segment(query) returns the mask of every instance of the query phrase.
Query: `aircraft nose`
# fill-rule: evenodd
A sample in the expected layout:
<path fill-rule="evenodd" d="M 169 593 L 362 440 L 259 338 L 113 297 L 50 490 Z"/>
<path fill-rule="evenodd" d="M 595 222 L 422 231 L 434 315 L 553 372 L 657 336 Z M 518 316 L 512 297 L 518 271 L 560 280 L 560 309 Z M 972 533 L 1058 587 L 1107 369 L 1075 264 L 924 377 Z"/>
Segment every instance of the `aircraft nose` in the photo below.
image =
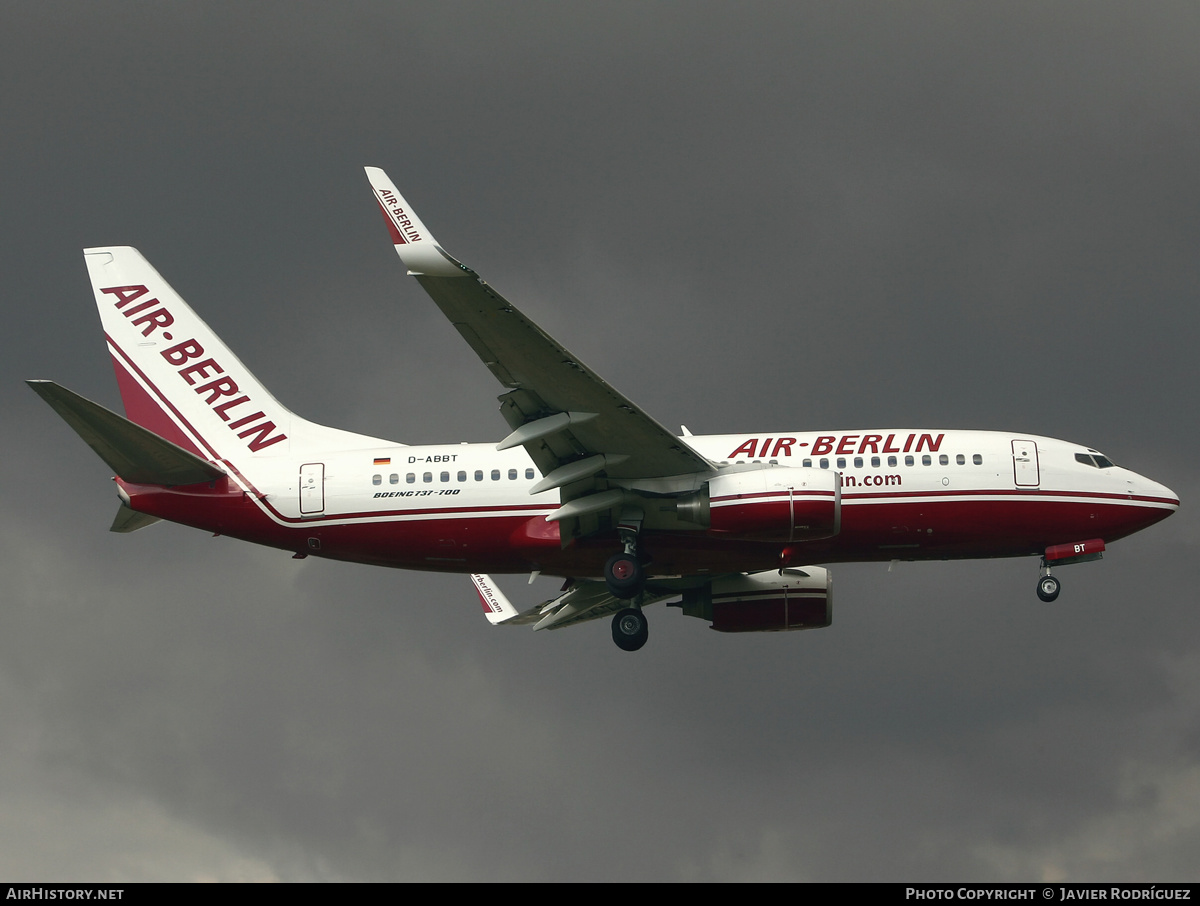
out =
<path fill-rule="evenodd" d="M 1180 502 L 1178 495 L 1165 485 L 1152 481 L 1146 479 L 1146 483 L 1149 487 L 1148 496 L 1159 498 L 1165 503 L 1170 505 L 1172 512 L 1178 509 Z"/>
<path fill-rule="evenodd" d="M 1129 482 L 1131 492 L 1151 506 L 1161 510 L 1161 514 L 1158 518 L 1163 519 L 1176 511 L 1181 504 L 1178 495 L 1168 487 L 1138 474 L 1133 472 L 1133 480 Z"/>

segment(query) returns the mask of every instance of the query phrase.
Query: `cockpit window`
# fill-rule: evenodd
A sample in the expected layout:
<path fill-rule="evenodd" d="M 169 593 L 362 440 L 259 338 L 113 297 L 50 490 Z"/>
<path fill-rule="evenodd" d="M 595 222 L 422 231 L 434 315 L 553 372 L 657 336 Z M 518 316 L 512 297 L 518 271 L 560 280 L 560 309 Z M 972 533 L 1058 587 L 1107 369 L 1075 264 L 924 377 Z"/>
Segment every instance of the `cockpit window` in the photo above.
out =
<path fill-rule="evenodd" d="M 1093 451 L 1090 453 L 1075 453 L 1075 460 L 1082 464 L 1098 468 L 1107 468 L 1114 467 L 1114 463 L 1103 455 Z"/>

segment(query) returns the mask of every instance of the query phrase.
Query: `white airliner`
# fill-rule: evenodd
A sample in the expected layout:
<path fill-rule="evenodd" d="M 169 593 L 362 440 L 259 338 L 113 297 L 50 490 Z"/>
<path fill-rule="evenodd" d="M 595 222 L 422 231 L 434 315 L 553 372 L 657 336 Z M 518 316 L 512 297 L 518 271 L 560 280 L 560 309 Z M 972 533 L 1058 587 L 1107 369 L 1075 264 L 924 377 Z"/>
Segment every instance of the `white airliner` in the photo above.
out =
<path fill-rule="evenodd" d="M 404 568 L 470 574 L 490 622 L 557 628 L 613 614 L 612 638 L 624 650 L 638 650 L 648 638 L 643 606 L 673 599 L 685 614 L 707 620 L 719 631 L 782 631 L 829 626 L 832 608 L 832 576 L 812 563 L 1040 556 L 1038 596 L 1052 602 L 1060 589 L 1051 567 L 1100 558 L 1107 544 L 1164 519 L 1180 505 L 1174 492 L 1079 444 L 1019 433 L 891 428 L 675 436 L 609 385 L 441 247 L 381 169 L 366 169 L 399 258 L 505 388 L 499 406 L 511 432 L 497 444 L 406 445 L 313 424 L 283 407 L 134 248 L 88 248 L 85 257 L 127 416 L 122 417 L 50 381 L 28 382 L 114 470 L 121 506 L 111 530 L 126 533 L 163 519 L 309 556 Z M 513 606 L 485 573 L 541 573 L 565 578 L 560 595 L 524 611 Z"/>

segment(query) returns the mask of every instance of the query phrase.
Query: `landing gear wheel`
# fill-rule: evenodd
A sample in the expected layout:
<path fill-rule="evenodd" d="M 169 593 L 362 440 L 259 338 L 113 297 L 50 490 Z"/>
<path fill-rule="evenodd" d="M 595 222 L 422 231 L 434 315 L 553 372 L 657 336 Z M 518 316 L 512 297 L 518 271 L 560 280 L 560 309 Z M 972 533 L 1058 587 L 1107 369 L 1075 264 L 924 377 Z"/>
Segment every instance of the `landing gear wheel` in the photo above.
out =
<path fill-rule="evenodd" d="M 620 649 L 627 651 L 635 651 L 639 649 L 646 643 L 648 636 L 648 622 L 640 609 L 627 608 L 618 612 L 614 617 L 612 623 L 612 632 L 613 640 Z"/>
<path fill-rule="evenodd" d="M 616 597 L 623 600 L 633 599 L 642 591 L 645 581 L 644 571 L 637 557 L 626 553 L 618 553 L 609 558 L 604 569 L 604 578 L 609 591 Z"/>
<path fill-rule="evenodd" d="M 1045 575 L 1039 579 L 1037 587 L 1037 594 L 1040 600 L 1047 603 L 1052 602 L 1058 597 L 1060 590 L 1060 584 L 1057 578 L 1051 575 Z"/>

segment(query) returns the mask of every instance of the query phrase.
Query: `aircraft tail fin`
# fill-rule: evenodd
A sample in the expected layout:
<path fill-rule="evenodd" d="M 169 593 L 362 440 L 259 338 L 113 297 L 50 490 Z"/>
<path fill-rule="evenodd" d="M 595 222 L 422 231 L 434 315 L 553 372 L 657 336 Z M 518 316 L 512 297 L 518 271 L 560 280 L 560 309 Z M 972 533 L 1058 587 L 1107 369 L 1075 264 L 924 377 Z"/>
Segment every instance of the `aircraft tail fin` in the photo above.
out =
<path fill-rule="evenodd" d="M 85 249 L 85 259 L 128 419 L 203 460 L 245 460 L 261 455 L 294 454 L 314 446 L 327 450 L 361 449 L 387 442 L 321 426 L 298 417 L 279 402 L 136 249 L 127 246 Z"/>
<path fill-rule="evenodd" d="M 26 383 L 104 460 L 117 476 L 133 483 L 167 485 L 186 485 L 212 481 L 226 476 L 223 470 L 149 430 L 81 396 L 54 382 L 31 380 Z"/>

